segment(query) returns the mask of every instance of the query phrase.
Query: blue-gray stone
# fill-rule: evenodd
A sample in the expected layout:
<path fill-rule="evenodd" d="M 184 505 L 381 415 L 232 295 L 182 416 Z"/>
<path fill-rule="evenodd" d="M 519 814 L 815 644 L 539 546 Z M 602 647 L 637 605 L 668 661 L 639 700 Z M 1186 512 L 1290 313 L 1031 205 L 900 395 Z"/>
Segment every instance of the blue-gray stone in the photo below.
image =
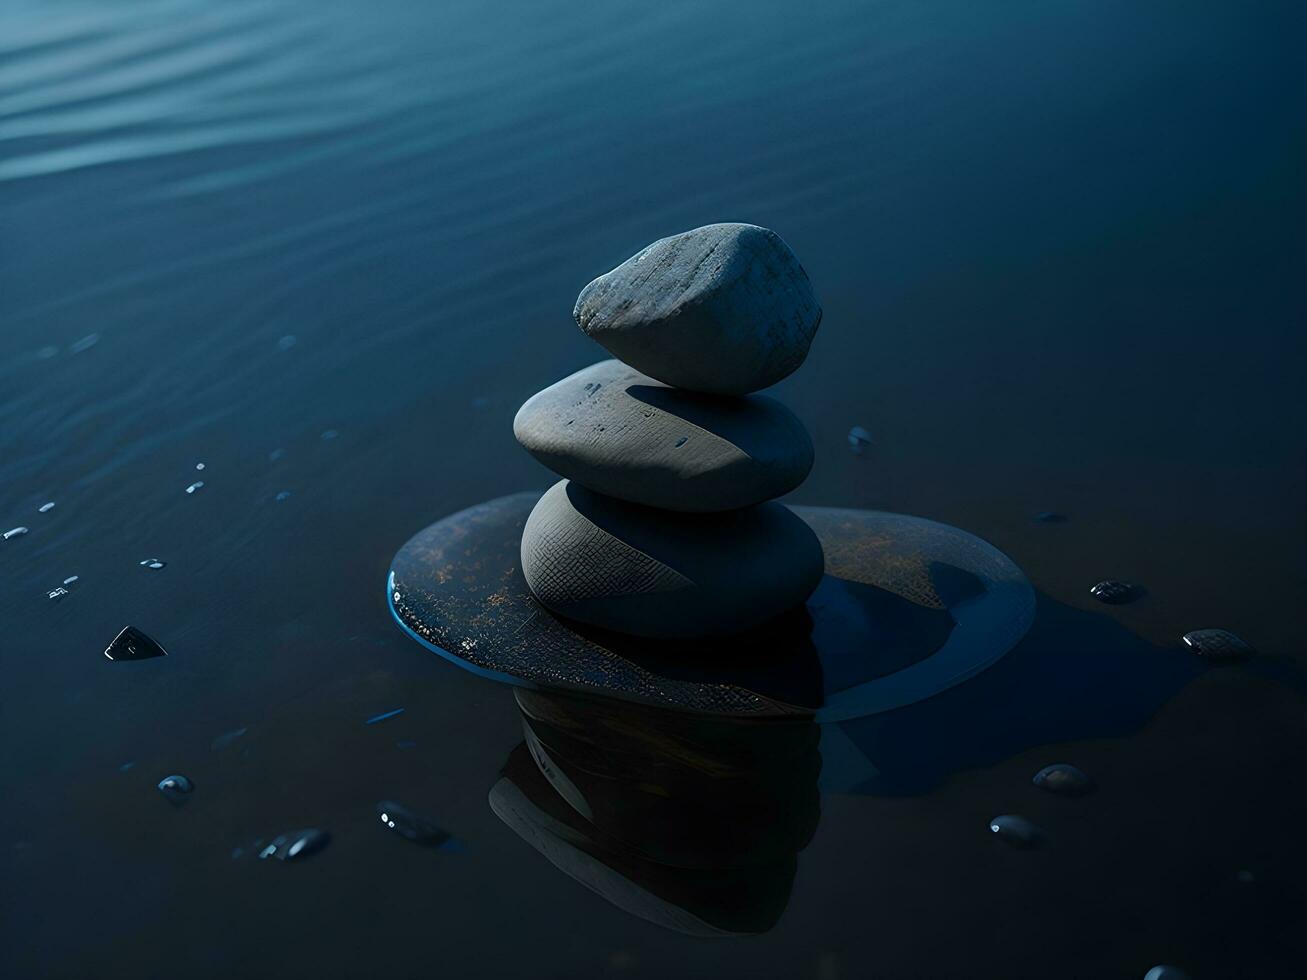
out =
<path fill-rule="evenodd" d="M 1060 763 L 1047 766 L 1040 770 L 1033 778 L 1034 785 L 1047 791 L 1066 796 L 1079 796 L 1089 793 L 1093 788 L 1093 780 L 1084 772 L 1071 764 Z"/>
<path fill-rule="evenodd" d="M 684 512 L 726 511 L 751 505 L 785 494 L 803 482 L 813 463 L 813 445 L 801 421 L 783 405 L 767 396 L 725 397 L 698 394 L 669 387 L 616 360 L 607 360 L 583 369 L 536 394 L 521 407 L 514 421 L 514 436 L 536 459 L 562 476 L 595 491 L 637 503 Z"/>
<path fill-rule="evenodd" d="M 1137 597 L 1138 591 L 1136 587 L 1130 584 L 1114 580 L 1104 580 L 1091 587 L 1090 592 L 1096 599 L 1107 604 L 1125 604 Z"/>
<path fill-rule="evenodd" d="M 583 331 L 624 362 L 668 385 L 717 394 L 744 394 L 775 384 L 801 366 L 823 314 L 807 275 L 791 249 L 775 232 L 750 224 L 726 223 L 709 225 L 656 241 L 616 268 L 591 282 L 578 297 L 573 316 Z"/>
<path fill-rule="evenodd" d="M 1191 650 L 1205 659 L 1216 661 L 1238 659 L 1251 656 L 1254 652 L 1252 647 L 1234 633 L 1223 629 L 1202 629 L 1186 633 L 1182 638 L 1185 645 Z"/>
<path fill-rule="evenodd" d="M 121 631 L 104 652 L 107 658 L 114 661 L 139 660 L 165 656 L 166 652 L 157 642 L 136 627 L 128 626 Z"/>
<path fill-rule="evenodd" d="M 642 636 L 673 637 L 728 634 L 759 626 L 805 601 L 823 577 L 824 561 L 821 545 L 809 526 L 784 506 L 773 502 L 719 514 L 687 515 L 631 504 L 595 493 L 564 480 L 545 493 L 528 517 L 521 540 L 522 572 L 535 598 L 558 615 L 610 630 Z"/>

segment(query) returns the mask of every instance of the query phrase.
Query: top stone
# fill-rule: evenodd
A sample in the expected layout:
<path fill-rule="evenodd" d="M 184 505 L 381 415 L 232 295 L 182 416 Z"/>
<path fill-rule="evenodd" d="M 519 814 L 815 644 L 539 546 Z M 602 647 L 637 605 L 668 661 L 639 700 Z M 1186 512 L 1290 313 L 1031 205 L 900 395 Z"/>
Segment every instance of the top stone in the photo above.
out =
<path fill-rule="evenodd" d="M 751 224 L 726 223 L 705 226 L 655 242 L 616 268 L 591 282 L 579 295 L 573 316 L 583 331 L 628 365 L 667 385 L 706 393 L 743 394 L 773 385 L 801 366 L 823 314 L 810 282 L 796 256 L 775 232 Z"/>

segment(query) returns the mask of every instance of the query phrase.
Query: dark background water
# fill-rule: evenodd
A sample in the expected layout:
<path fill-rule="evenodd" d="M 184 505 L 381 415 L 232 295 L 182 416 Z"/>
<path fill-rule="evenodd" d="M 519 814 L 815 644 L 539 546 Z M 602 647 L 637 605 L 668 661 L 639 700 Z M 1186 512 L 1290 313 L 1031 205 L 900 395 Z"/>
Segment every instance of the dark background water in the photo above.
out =
<path fill-rule="evenodd" d="M 1156 962 L 1181 962 L 1195 977 L 1301 977 L 1307 951 L 1302 645 L 1307 109 L 1303 14 L 1298 3 L 549 2 L 10 1 L 0 18 L 0 523 L 32 530 L 1 545 L 2 971 L 9 976 L 442 976 L 1137 977 Z M 995 675 L 948 698 L 840 733 L 871 753 L 885 780 L 843 779 L 829 737 L 819 823 L 778 926 L 758 938 L 717 943 L 687 938 L 626 915 L 561 874 L 492 815 L 485 797 L 523 733 L 510 692 L 458 671 L 397 632 L 382 593 L 390 557 L 410 534 L 445 513 L 550 479 L 511 440 L 511 415 L 534 390 L 602 356 L 569 320 L 577 291 L 653 238 L 717 220 L 747 220 L 777 229 L 803 259 L 826 309 L 808 364 L 776 390 L 812 430 L 818 463 L 796 501 L 908 511 L 967 527 L 1014 556 L 1042 595 L 1036 629 Z M 373 803 L 395 797 L 441 820 L 466 846 L 460 855 L 415 850 L 375 826 Z M 1182 632 L 1207 625 L 1234 629 L 1261 651 L 1250 666 L 1205 671 L 1176 645 Z M 330 849 L 297 867 L 231 856 L 259 837 L 314 824 L 336 834 Z M 1101 791 L 1072 805 L 1029 787 L 1033 770 L 1062 759 L 1092 771 Z M 1012 810 L 1055 828 L 1047 847 L 1022 854 L 988 837 L 988 818 Z M 162 640 L 169 658 L 113 664 L 100 651 L 129 622 Z M 1093 603 L 1086 588 L 1105 576 L 1144 583 L 1147 599 L 1115 610 Z M 175 811 L 152 788 L 173 770 L 196 780 L 195 799 Z M 854 423 L 873 432 L 874 451 L 856 458 L 844 438 Z M 81 579 L 61 603 L 44 596 L 70 574 Z M 1031 522 L 1044 509 L 1069 515 L 1062 526 Z"/>

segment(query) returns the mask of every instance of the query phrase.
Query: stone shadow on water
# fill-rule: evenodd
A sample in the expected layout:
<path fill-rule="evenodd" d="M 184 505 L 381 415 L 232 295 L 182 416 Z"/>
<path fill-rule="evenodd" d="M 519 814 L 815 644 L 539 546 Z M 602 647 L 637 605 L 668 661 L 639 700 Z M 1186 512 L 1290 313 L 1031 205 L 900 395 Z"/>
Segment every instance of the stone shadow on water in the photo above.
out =
<path fill-rule="evenodd" d="M 1182 649 L 1155 646 L 1106 615 L 1079 610 L 1038 593 L 1036 614 L 1030 632 L 1001 659 L 975 677 L 916 704 L 888 712 L 826 726 L 823 753 L 828 759 L 823 789 L 888 796 L 924 794 L 956 771 L 994 764 L 1035 746 L 1071 740 L 1121 736 L 1139 730 L 1182 688 L 1210 667 Z"/>
<path fill-rule="evenodd" d="M 818 778 L 821 764 L 818 728 L 808 719 L 735 720 L 692 715 L 608 700 L 519 689 L 516 693 L 526 739 L 511 752 L 489 797 L 491 808 L 502 821 L 562 871 L 625 912 L 677 932 L 704 937 L 730 937 L 764 933 L 776 923 L 788 904 L 800 852 L 810 842 L 819 820 Z"/>

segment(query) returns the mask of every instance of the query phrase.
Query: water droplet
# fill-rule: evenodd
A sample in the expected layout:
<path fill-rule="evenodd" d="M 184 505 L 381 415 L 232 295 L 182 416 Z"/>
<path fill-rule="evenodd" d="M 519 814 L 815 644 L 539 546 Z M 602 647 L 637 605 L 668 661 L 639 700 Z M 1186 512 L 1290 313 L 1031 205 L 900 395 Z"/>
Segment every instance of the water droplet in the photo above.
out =
<path fill-rule="evenodd" d="M 137 764 L 133 761 L 122 764 L 119 768 L 120 772 L 128 772 Z"/>
<path fill-rule="evenodd" d="M 185 803 L 194 789 L 193 783 L 184 775 L 174 774 L 166 777 L 157 784 L 157 789 L 173 804 Z"/>
<path fill-rule="evenodd" d="M 858 455 L 862 455 L 872 447 L 872 437 L 868 430 L 861 426 L 854 426 L 849 431 L 847 437 L 851 450 Z"/>
<path fill-rule="evenodd" d="M 47 513 L 55 507 L 55 502 L 51 501 L 44 504 L 38 508 L 38 513 Z"/>
<path fill-rule="evenodd" d="M 282 502 L 290 498 L 291 494 L 289 491 L 282 491 L 277 493 L 275 497 L 275 502 Z"/>
<path fill-rule="evenodd" d="M 73 575 L 64 579 L 61 585 L 47 592 L 47 597 L 51 600 L 58 601 L 70 593 L 71 588 L 79 581 L 79 576 Z"/>
<path fill-rule="evenodd" d="M 55 357 L 59 353 L 59 348 L 54 346 L 45 346 L 36 351 L 36 357 L 43 360 Z"/>
<path fill-rule="evenodd" d="M 78 354 L 93 347 L 100 340 L 100 333 L 92 333 L 80 339 L 71 345 L 69 349 L 72 354 Z"/>
<path fill-rule="evenodd" d="M 1150 969 L 1144 976 L 1144 980 L 1189 980 L 1189 975 L 1184 971 L 1177 967 L 1168 965 L 1158 965 Z"/>
<path fill-rule="evenodd" d="M 309 856 L 325 848 L 330 841 L 330 834 L 325 831 L 310 828 L 279 835 L 258 853 L 260 859 L 274 858 L 283 861 L 295 861 Z"/>
<path fill-rule="evenodd" d="M 1033 785 L 1060 795 L 1071 796 L 1079 796 L 1087 793 L 1093 789 L 1093 780 L 1084 772 L 1071 764 L 1060 763 L 1046 766 L 1033 776 Z"/>
<path fill-rule="evenodd" d="M 1254 649 L 1234 633 L 1223 629 L 1202 629 L 1186 633 L 1182 638 L 1185 645 L 1202 658 L 1216 661 L 1237 659 L 1253 655 Z"/>
<path fill-rule="evenodd" d="M 296 346 L 298 341 L 296 335 L 284 335 L 277 341 L 277 346 L 280 351 L 287 351 Z"/>
<path fill-rule="evenodd" d="M 159 570 L 166 567 L 166 562 L 157 558 L 148 558 L 137 563 L 142 567 L 152 570 Z"/>
<path fill-rule="evenodd" d="M 159 644 L 142 631 L 132 626 L 126 626 L 104 651 L 106 658 L 114 661 L 139 660 L 165 656 L 166 652 Z"/>
<path fill-rule="evenodd" d="M 322 432 L 320 436 L 321 440 L 326 441 L 330 441 L 336 439 L 339 434 L 337 430 L 333 429 L 329 429 Z"/>
<path fill-rule="evenodd" d="M 404 713 L 406 709 L 401 707 L 371 717 L 365 720 L 365 725 L 372 725 Z"/>
<path fill-rule="evenodd" d="M 206 468 L 206 464 L 202 462 L 197 462 L 194 468 L 198 471 L 202 471 Z"/>
<path fill-rule="evenodd" d="M 688 437 L 682 435 L 675 444 L 675 448 L 679 448 L 684 445 L 685 445 L 688 440 Z"/>
<path fill-rule="evenodd" d="M 278 448 L 271 451 L 268 455 L 269 461 L 274 462 L 278 461 L 286 455 L 285 449 Z"/>
<path fill-rule="evenodd" d="M 27 534 L 29 530 L 26 526 L 20 526 L 11 529 L 3 534 L 3 539 L 7 540 Z"/>
<path fill-rule="evenodd" d="M 1125 604 L 1136 598 L 1137 590 L 1134 585 L 1113 580 L 1104 580 L 1091 587 L 1090 592 L 1096 599 L 1107 604 Z"/>
<path fill-rule="evenodd" d="M 1058 512 L 1050 511 L 1043 511 L 1036 514 L 1034 518 L 1035 522 L 1047 524 L 1061 524 L 1066 523 L 1070 520 L 1066 515 Z"/>
<path fill-rule="evenodd" d="M 390 830 L 410 841 L 429 846 L 438 846 L 450 840 L 451 835 L 432 821 L 393 801 L 383 801 L 377 804 L 376 811 L 382 824 Z"/>
<path fill-rule="evenodd" d="M 1027 848 L 1035 846 L 1041 838 L 1041 834 L 1037 827 L 1025 818 L 1015 815 L 1000 815 L 990 820 L 989 829 L 993 834 L 1007 843 L 1015 847 Z"/>
<path fill-rule="evenodd" d="M 211 743 L 211 750 L 217 751 L 227 747 L 247 733 L 248 729 L 243 727 L 238 729 L 222 734 L 214 738 Z"/>
<path fill-rule="evenodd" d="M 205 485 L 203 481 L 196 481 L 187 487 L 185 491 L 188 494 L 193 494 Z"/>

